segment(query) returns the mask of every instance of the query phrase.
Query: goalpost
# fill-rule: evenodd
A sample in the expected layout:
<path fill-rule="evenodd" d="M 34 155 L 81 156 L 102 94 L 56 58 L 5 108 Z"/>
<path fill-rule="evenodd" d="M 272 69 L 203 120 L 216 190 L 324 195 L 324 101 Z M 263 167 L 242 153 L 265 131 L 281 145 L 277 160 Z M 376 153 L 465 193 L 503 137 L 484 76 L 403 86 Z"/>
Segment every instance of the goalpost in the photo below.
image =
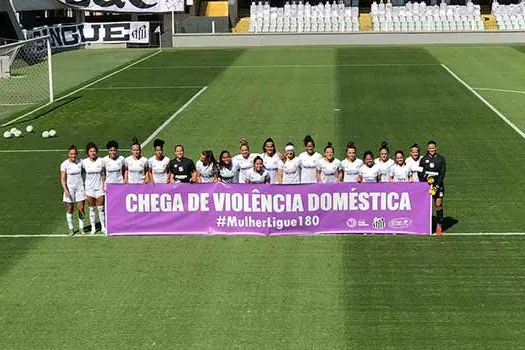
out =
<path fill-rule="evenodd" d="M 52 64 L 52 54 L 49 36 L 44 36 L 0 46 L 0 106 L 20 106 L 46 103 L 50 103 L 54 101 Z"/>

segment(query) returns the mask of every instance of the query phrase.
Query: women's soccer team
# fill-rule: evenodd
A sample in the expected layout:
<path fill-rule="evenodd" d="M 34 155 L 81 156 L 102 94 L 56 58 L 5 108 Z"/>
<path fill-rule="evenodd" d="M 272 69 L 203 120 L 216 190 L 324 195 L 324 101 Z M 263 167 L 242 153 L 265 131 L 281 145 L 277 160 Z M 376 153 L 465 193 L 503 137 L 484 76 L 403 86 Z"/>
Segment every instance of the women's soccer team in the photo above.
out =
<path fill-rule="evenodd" d="M 269 138 L 264 141 L 261 154 L 252 152 L 246 139 L 242 138 L 239 143 L 239 153 L 233 156 L 227 150 L 221 151 L 218 161 L 211 150 L 203 151 L 196 163 L 184 156 L 184 147 L 180 144 L 175 146 L 173 160 L 164 155 L 164 141 L 158 139 L 153 142 L 154 154 L 150 159 L 143 156 L 141 146 L 137 138 L 133 138 L 130 155 L 125 158 L 119 154 L 119 144 L 113 139 L 106 144 L 107 155 L 101 158 L 96 144 L 90 142 L 86 147 L 86 159 L 79 159 L 77 146 L 71 145 L 68 150 L 68 157 L 61 165 L 61 182 L 63 193 L 63 200 L 66 204 L 66 216 L 69 235 L 74 234 L 73 213 L 76 205 L 78 214 L 79 232 L 84 235 L 84 202 L 88 205 L 91 234 L 96 233 L 96 214 L 98 214 L 102 232 L 106 233 L 104 203 L 107 183 L 138 184 L 195 183 L 210 183 L 293 184 L 350 182 L 418 182 L 419 178 L 421 154 L 418 144 L 412 144 L 408 158 L 402 150 L 397 150 L 391 159 L 388 144 L 383 142 L 378 151 L 378 157 L 374 158 L 373 152 L 369 150 L 364 153 L 362 159 L 358 158 L 358 150 L 353 142 L 348 143 L 344 160 L 335 159 L 334 147 L 329 141 L 324 148 L 322 154 L 316 152 L 316 144 L 312 136 L 308 135 L 303 139 L 304 151 L 298 154 L 295 145 L 290 142 L 284 148 L 284 152 L 279 153 L 273 139 Z"/>

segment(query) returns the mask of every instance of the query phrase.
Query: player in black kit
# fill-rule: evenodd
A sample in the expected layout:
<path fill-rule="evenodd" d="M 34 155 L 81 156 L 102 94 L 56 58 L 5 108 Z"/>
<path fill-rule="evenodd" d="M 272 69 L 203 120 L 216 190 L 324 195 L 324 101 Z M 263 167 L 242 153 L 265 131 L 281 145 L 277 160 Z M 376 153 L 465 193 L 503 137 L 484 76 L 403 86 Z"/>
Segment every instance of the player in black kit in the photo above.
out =
<path fill-rule="evenodd" d="M 184 147 L 181 145 L 176 145 L 174 151 L 175 158 L 170 161 L 168 165 L 169 179 L 169 183 L 194 183 L 196 178 L 196 170 L 194 162 L 190 159 L 184 157 Z"/>
<path fill-rule="evenodd" d="M 437 145 L 435 141 L 429 141 L 428 144 L 427 153 L 420 161 L 421 172 L 419 173 L 420 181 L 427 181 L 430 185 L 429 193 L 433 196 L 436 212 L 437 221 L 436 234 L 441 235 L 442 234 L 443 214 L 443 201 L 445 192 L 444 181 L 446 170 L 446 162 L 444 157 L 437 153 Z"/>

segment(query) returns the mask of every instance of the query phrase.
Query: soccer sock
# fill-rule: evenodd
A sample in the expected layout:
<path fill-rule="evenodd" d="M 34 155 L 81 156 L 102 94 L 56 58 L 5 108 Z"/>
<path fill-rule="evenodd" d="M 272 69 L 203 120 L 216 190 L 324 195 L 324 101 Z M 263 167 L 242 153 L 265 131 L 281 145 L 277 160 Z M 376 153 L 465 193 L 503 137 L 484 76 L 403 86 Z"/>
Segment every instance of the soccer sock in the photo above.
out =
<path fill-rule="evenodd" d="M 79 230 L 82 231 L 84 230 L 84 224 L 83 217 L 82 215 L 82 219 L 80 215 L 79 214 L 78 222 L 79 226 Z"/>
<path fill-rule="evenodd" d="M 436 210 L 437 222 L 440 226 L 443 222 L 443 209 L 439 209 L 441 210 Z"/>
<path fill-rule="evenodd" d="M 104 206 L 97 206 L 99 218 L 101 225 L 102 231 L 106 232 L 105 231 L 105 215 Z"/>
<path fill-rule="evenodd" d="M 96 212 L 95 207 L 89 207 L 89 214 L 91 229 L 93 231 L 95 231 L 96 223 Z"/>
<path fill-rule="evenodd" d="M 73 228 L 73 214 L 71 213 L 66 213 L 66 217 L 68 228 L 68 229 L 72 230 Z"/>

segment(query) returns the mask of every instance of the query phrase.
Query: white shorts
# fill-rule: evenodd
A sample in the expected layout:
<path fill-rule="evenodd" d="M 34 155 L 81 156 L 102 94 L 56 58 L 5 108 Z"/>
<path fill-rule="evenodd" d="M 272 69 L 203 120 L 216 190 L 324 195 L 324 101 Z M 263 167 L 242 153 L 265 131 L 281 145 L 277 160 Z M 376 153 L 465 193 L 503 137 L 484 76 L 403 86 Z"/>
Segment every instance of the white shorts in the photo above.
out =
<path fill-rule="evenodd" d="M 87 188 L 86 187 L 85 192 L 86 197 L 98 198 L 104 196 L 105 194 L 103 190 L 101 189 L 91 189 Z"/>
<path fill-rule="evenodd" d="M 85 199 L 85 193 L 83 188 L 76 188 L 78 189 L 74 189 L 70 190 L 70 197 L 65 195 L 64 193 L 63 197 L 63 202 L 68 203 L 74 203 L 83 202 Z"/>

